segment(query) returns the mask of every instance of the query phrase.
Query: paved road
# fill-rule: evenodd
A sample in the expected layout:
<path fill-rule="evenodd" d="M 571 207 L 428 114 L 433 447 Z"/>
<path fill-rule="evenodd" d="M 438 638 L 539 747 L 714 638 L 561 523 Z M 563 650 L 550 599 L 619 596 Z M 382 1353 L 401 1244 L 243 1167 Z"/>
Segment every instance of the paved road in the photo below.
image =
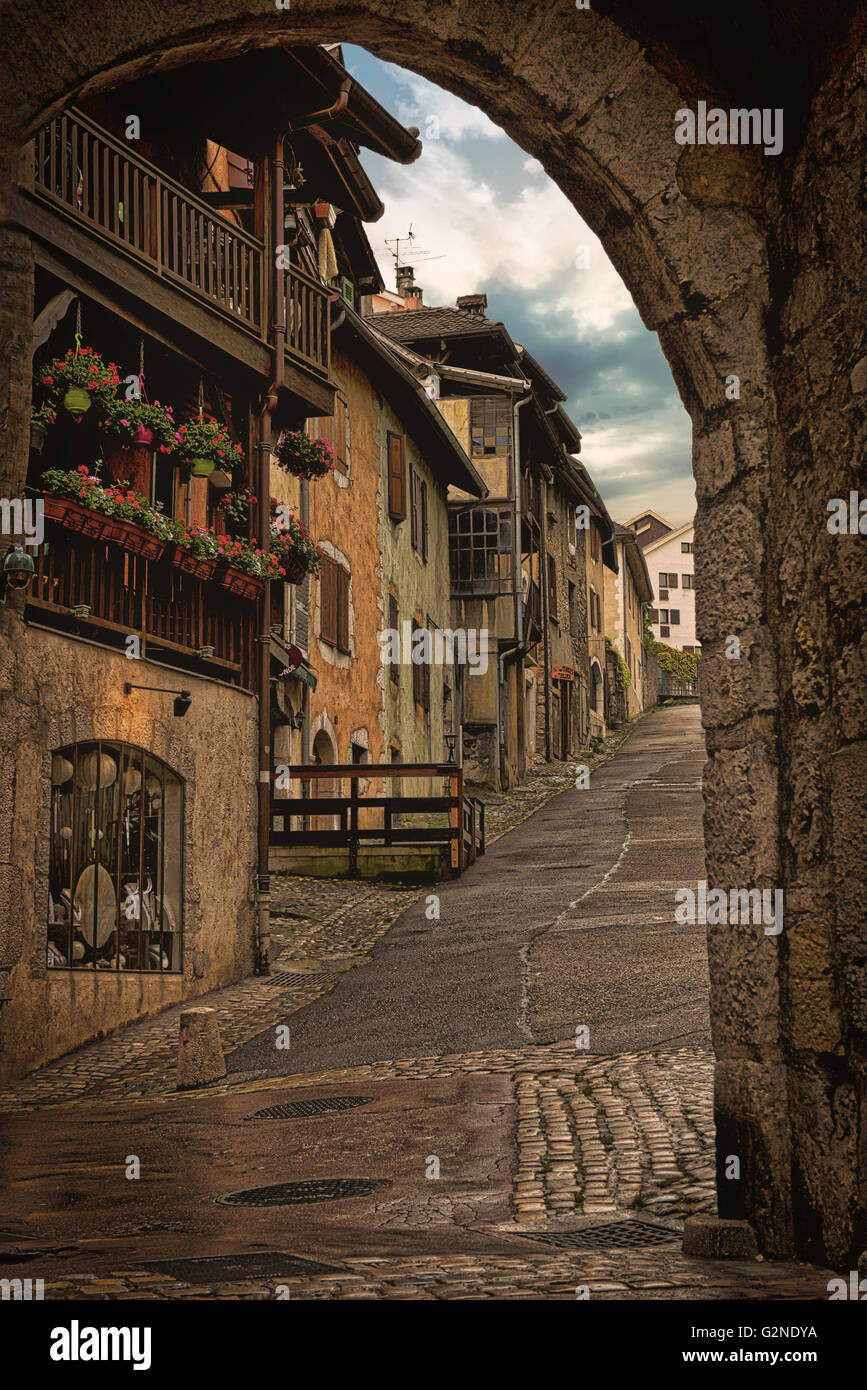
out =
<path fill-rule="evenodd" d="M 277 1051 L 272 1028 L 230 1054 L 229 1070 L 290 1074 L 396 1058 L 513 1047 L 568 1038 L 580 1024 L 590 1027 L 590 1052 L 709 1043 L 706 952 L 703 928 L 674 925 L 674 891 L 703 877 L 700 780 L 705 749 L 697 705 L 662 709 L 645 719 L 617 757 L 592 773 L 590 789 L 561 793 L 498 842 L 461 880 L 438 886 L 440 920 L 427 920 L 425 897 L 407 910 L 375 948 L 370 962 L 350 970 L 332 991 L 291 1017 L 291 1048 Z"/>

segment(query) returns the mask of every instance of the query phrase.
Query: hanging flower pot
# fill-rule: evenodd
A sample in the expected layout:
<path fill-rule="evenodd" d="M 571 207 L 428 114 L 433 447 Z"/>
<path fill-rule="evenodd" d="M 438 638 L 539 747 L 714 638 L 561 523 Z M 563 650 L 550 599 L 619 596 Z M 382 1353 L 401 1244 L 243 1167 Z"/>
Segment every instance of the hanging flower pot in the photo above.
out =
<path fill-rule="evenodd" d="M 285 578 L 287 583 L 296 584 L 300 584 L 304 579 L 308 571 L 306 562 L 303 557 L 297 556 L 283 563 L 286 571 Z"/>
<path fill-rule="evenodd" d="M 32 411 L 30 435 L 30 447 L 33 452 L 41 454 L 47 437 L 48 429 L 56 423 L 56 410 L 49 404 L 45 404 Z"/>
<path fill-rule="evenodd" d="M 312 439 L 302 431 L 286 431 L 282 436 L 276 451 L 277 462 L 281 468 L 297 477 L 310 480 L 325 476 L 335 468 L 335 455 L 330 445 L 323 439 Z"/>
<path fill-rule="evenodd" d="M 188 421 L 181 425 L 174 436 L 174 451 L 187 462 L 192 476 L 209 478 L 216 468 L 230 473 L 244 459 L 243 451 L 232 439 L 226 427 L 213 420 L 206 420 L 200 415 L 198 419 Z"/>
<path fill-rule="evenodd" d="M 47 437 L 47 428 L 42 424 L 31 422 L 30 439 L 30 447 L 32 451 L 41 454 Z"/>
<path fill-rule="evenodd" d="M 92 403 L 90 394 L 84 387 L 70 386 L 63 396 L 63 404 L 66 410 L 76 419 L 80 419 L 90 408 Z"/>
<path fill-rule="evenodd" d="M 152 429 L 144 425 L 140 425 L 137 430 L 133 440 L 133 445 L 145 446 L 149 446 L 153 443 L 154 433 Z"/>

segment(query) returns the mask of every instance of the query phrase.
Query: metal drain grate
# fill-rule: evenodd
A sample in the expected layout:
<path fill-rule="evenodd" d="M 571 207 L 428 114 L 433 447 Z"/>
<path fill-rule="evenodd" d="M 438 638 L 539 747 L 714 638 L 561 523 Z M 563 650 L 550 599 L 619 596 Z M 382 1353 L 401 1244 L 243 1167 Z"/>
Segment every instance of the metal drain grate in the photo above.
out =
<path fill-rule="evenodd" d="M 144 1262 L 139 1268 L 158 1274 L 164 1274 L 184 1283 L 195 1285 L 208 1285 L 218 1282 L 252 1279 L 256 1280 L 311 1277 L 315 1275 L 345 1272 L 341 1267 L 322 1263 L 281 1252 L 266 1251 L 231 1255 Z"/>
<path fill-rule="evenodd" d="M 266 1207 L 367 1196 L 377 1190 L 392 1186 L 389 1179 L 352 1179 L 309 1180 L 273 1184 L 227 1194 L 216 1199 L 219 1204 L 250 1207 L 257 1206 Z"/>
<path fill-rule="evenodd" d="M 280 971 L 270 976 L 268 983 L 291 988 L 306 988 L 313 984 L 319 986 L 330 977 L 324 972 L 307 973 Z"/>
<path fill-rule="evenodd" d="M 626 1220 L 601 1224 L 570 1232 L 533 1233 L 522 1233 L 526 1238 L 564 1249 L 608 1250 L 615 1248 L 634 1248 L 649 1247 L 678 1242 L 682 1237 L 678 1231 L 633 1220 Z"/>
<path fill-rule="evenodd" d="M 345 1111 L 369 1103 L 374 1098 L 358 1096 L 336 1096 L 332 1097 L 279 1104 L 267 1107 L 245 1116 L 247 1120 L 264 1119 L 286 1119 L 301 1118 L 331 1111 Z"/>

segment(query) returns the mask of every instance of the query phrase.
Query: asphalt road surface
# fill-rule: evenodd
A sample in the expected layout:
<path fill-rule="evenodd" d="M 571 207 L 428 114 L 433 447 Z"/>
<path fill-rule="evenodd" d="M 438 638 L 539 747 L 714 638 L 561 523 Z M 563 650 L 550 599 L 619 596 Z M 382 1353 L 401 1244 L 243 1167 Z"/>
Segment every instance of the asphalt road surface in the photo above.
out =
<path fill-rule="evenodd" d="M 460 880 L 438 885 L 439 920 L 426 917 L 427 894 L 410 907 L 377 944 L 370 961 L 348 971 L 328 994 L 291 1016 L 291 1048 L 278 1051 L 273 1028 L 231 1053 L 228 1070 L 291 1074 L 391 1059 L 524 1046 L 563 1040 L 588 1027 L 590 1053 L 710 1045 L 705 928 L 674 923 L 675 892 L 704 877 L 700 782 L 705 753 L 698 706 L 669 706 L 646 717 L 618 755 L 591 774 L 589 789 L 562 792 L 494 845 Z"/>

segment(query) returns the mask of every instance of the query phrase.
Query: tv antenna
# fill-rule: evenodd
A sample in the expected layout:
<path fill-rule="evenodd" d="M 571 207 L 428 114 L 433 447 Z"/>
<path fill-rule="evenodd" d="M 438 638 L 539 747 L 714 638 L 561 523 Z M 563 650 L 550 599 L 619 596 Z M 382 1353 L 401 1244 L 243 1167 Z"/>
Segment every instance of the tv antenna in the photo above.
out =
<path fill-rule="evenodd" d="M 445 255 L 432 255 L 415 245 L 416 238 L 411 223 L 405 237 L 399 237 L 385 241 L 385 248 L 394 259 L 395 271 L 403 265 L 414 265 L 436 259 L 444 259 Z M 406 250 L 401 251 L 402 244 Z"/>

